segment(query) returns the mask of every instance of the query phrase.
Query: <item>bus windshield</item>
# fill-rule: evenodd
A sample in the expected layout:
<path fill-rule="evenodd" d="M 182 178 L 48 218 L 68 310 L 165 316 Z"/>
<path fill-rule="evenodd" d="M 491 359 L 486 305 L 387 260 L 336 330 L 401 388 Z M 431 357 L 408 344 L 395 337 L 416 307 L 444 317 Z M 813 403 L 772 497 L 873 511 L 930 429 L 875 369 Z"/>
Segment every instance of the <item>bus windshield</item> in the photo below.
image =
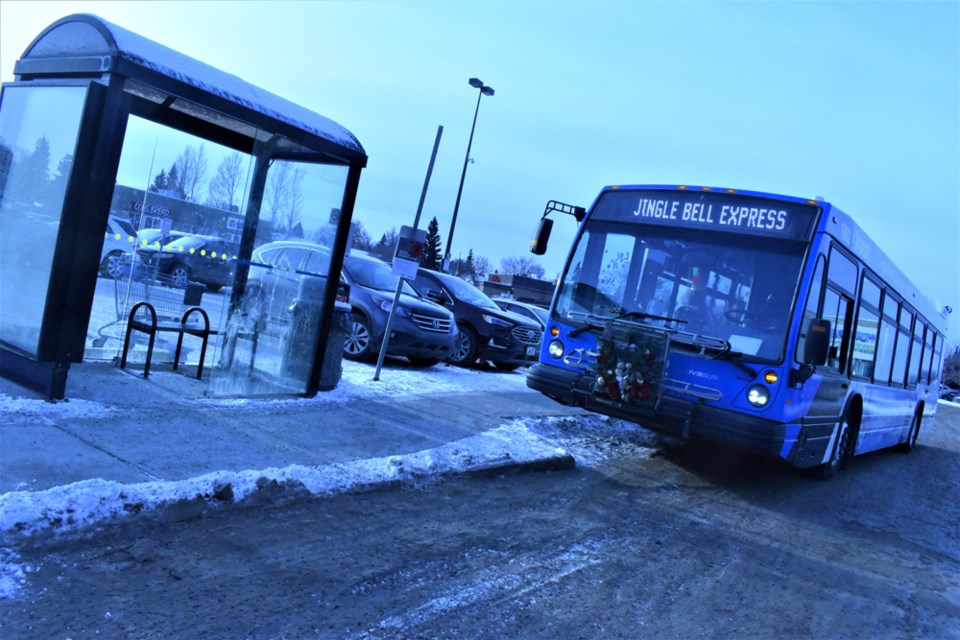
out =
<path fill-rule="evenodd" d="M 745 358 L 771 362 L 781 362 L 805 249 L 804 242 L 694 229 L 672 228 L 589 219 L 578 240 L 560 285 L 555 310 L 562 321 L 581 326 L 612 318 L 626 318 L 725 341 Z"/>

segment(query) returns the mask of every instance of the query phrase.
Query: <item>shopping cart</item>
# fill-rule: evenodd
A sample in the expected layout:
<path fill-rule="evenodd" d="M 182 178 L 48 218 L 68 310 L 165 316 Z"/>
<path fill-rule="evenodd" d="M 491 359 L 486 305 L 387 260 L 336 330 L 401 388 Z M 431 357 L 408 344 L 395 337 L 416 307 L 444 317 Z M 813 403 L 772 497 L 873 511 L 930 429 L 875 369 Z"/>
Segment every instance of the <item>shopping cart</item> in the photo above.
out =
<path fill-rule="evenodd" d="M 115 279 L 114 284 L 115 319 L 99 328 L 97 337 L 92 341 L 93 347 L 103 347 L 109 339 L 123 341 L 125 335 L 130 312 L 138 302 L 148 302 L 156 313 L 158 324 L 162 326 L 173 323 L 179 324 L 185 312 L 192 307 L 200 305 L 205 287 L 199 283 L 192 282 L 178 283 L 168 274 L 154 274 L 140 278 L 135 270 L 132 275 Z M 144 306 L 137 310 L 135 319 L 144 322 L 150 322 L 149 312 Z"/>
<path fill-rule="evenodd" d="M 172 362 L 173 369 L 177 370 L 180 363 L 184 337 L 190 335 L 202 339 L 196 377 L 201 380 L 209 338 L 219 332 L 210 329 L 210 321 L 207 312 L 199 305 L 204 288 L 202 284 L 187 282 L 183 286 L 168 277 L 156 277 L 147 279 L 128 279 L 125 291 L 121 284 L 117 289 L 117 307 L 119 316 L 121 307 L 125 310 L 131 302 L 131 297 L 139 298 L 126 314 L 126 326 L 119 368 L 126 368 L 132 337 L 145 335 L 148 340 L 145 355 L 143 377 L 148 379 L 157 335 L 169 334 L 178 336 Z"/>

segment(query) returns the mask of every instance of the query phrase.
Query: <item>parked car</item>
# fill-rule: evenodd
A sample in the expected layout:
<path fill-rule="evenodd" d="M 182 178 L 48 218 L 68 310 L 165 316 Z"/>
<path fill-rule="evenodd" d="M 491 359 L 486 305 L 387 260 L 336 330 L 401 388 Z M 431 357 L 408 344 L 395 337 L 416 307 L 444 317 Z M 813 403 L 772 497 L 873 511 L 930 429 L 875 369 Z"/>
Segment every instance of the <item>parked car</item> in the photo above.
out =
<path fill-rule="evenodd" d="M 129 221 L 114 215 L 110 215 L 106 226 L 104 242 L 101 250 L 100 269 L 101 276 L 115 278 L 120 275 L 123 256 L 132 250 L 137 234 L 136 230 Z"/>
<path fill-rule="evenodd" d="M 165 233 L 162 229 L 154 228 L 148 228 L 137 231 L 136 238 L 136 245 L 140 247 L 149 247 L 158 248 L 189 234 L 183 231 L 171 230 Z"/>
<path fill-rule="evenodd" d="M 344 348 L 344 356 L 353 359 L 368 359 L 379 352 L 399 278 L 392 274 L 391 266 L 375 258 L 352 254 L 344 260 L 343 276 L 350 288 L 350 304 L 352 308 L 352 328 L 348 333 Z M 403 356 L 416 365 L 431 366 L 448 357 L 454 352 L 458 338 L 457 324 L 451 311 L 422 297 L 404 280 L 397 309 L 394 315 L 387 354 Z"/>
<path fill-rule="evenodd" d="M 517 314 L 523 316 L 536 322 L 540 325 L 541 331 L 545 331 L 549 316 L 549 310 L 545 307 L 531 303 L 519 301 L 513 299 L 501 298 L 497 297 L 492 299 L 500 308 Z"/>
<path fill-rule="evenodd" d="M 161 247 L 140 247 L 138 253 L 138 264 L 137 269 L 146 272 L 153 271 L 168 275 L 176 286 L 184 286 L 189 282 L 198 282 L 206 285 L 208 291 L 215 292 L 230 283 L 233 274 L 234 256 L 237 250 L 235 246 L 215 237 L 189 234 L 181 237 Z"/>
<path fill-rule="evenodd" d="M 470 366 L 479 360 L 491 361 L 499 370 L 511 370 L 536 361 L 538 348 L 543 333 L 537 323 L 514 313 L 502 309 L 488 296 L 474 286 L 455 276 L 421 268 L 412 286 L 423 296 L 445 306 L 453 312 L 459 329 L 456 349 L 447 360 L 458 366 Z"/>
<path fill-rule="evenodd" d="M 291 304 L 299 295 L 305 279 L 315 280 L 319 287 L 323 287 L 328 276 L 331 253 L 327 247 L 304 241 L 271 241 L 254 249 L 243 298 L 263 305 L 261 312 L 266 313 L 268 322 L 284 323 L 288 317 Z M 342 294 L 342 302 L 347 302 L 347 293 Z"/>

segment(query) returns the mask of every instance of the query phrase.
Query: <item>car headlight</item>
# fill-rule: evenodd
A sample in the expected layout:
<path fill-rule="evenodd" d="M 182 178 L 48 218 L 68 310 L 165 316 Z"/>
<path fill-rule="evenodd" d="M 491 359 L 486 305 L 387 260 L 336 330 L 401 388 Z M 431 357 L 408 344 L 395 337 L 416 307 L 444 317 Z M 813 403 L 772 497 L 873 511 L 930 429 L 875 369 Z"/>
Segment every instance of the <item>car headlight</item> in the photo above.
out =
<path fill-rule="evenodd" d="M 483 320 L 489 324 L 496 326 L 505 327 L 513 327 L 514 324 L 500 318 L 490 315 L 483 314 L 482 316 Z"/>
<path fill-rule="evenodd" d="M 768 403 L 770 399 L 770 393 L 768 389 L 761 385 L 757 384 L 749 387 L 747 394 L 747 400 L 753 407 L 760 408 L 765 407 Z"/>
<path fill-rule="evenodd" d="M 564 347 L 562 343 L 558 340 L 554 340 L 549 343 L 548 348 L 548 352 L 550 356 L 556 359 L 560 359 L 564 353 Z"/>
<path fill-rule="evenodd" d="M 398 305 L 396 309 L 395 316 L 400 317 L 406 317 L 410 315 L 410 311 L 402 305 Z M 389 313 L 392 307 L 392 301 L 384 299 L 380 304 L 380 308 L 385 312 Z"/>

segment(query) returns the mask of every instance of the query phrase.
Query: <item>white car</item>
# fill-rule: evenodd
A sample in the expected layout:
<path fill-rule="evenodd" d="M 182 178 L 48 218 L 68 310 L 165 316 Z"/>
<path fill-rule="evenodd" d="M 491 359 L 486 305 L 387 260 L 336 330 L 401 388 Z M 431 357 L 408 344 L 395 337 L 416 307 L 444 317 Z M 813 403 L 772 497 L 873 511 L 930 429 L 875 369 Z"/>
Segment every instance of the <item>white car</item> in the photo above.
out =
<path fill-rule="evenodd" d="M 100 274 L 105 277 L 114 278 L 120 275 L 123 255 L 132 250 L 137 237 L 137 233 L 131 222 L 113 215 L 109 215 L 101 253 L 100 268 Z"/>

